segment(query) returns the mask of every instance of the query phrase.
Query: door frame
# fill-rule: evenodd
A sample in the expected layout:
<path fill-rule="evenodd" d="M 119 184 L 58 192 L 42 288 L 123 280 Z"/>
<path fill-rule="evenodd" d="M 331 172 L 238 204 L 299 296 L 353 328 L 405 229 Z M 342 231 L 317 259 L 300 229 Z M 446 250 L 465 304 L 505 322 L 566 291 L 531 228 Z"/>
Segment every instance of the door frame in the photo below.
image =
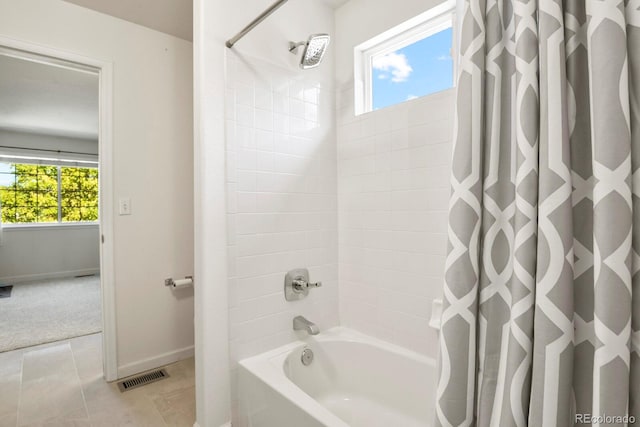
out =
<path fill-rule="evenodd" d="M 102 302 L 102 356 L 104 377 L 108 381 L 117 380 L 117 353 L 115 283 L 114 251 L 113 184 L 114 173 L 113 162 L 113 65 L 111 61 L 94 58 L 21 40 L 0 36 L 0 47 L 11 51 L 11 55 L 23 59 L 52 65 L 72 68 L 85 71 L 89 69 L 95 71 L 99 77 L 99 196 L 100 267 Z"/>

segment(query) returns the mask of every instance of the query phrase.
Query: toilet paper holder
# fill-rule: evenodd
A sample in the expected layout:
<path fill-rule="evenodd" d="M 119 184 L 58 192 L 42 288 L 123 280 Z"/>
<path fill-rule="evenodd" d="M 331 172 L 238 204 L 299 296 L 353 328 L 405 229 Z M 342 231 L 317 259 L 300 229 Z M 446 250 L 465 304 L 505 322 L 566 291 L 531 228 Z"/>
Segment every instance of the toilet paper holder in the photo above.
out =
<path fill-rule="evenodd" d="M 165 286 L 172 287 L 176 287 L 176 282 L 173 278 L 172 278 L 165 279 L 165 283 L 164 281 Z M 191 281 L 191 284 L 193 284 L 193 276 L 185 276 L 185 279 Z"/>

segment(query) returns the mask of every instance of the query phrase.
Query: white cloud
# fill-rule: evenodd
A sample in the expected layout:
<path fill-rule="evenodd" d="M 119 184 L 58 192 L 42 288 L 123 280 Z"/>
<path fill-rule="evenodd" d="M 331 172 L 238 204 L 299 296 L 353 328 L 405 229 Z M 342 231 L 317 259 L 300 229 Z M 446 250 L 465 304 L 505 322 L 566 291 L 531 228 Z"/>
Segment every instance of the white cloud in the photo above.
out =
<path fill-rule="evenodd" d="M 418 96 L 411 94 L 407 96 L 407 101 L 411 100 L 419 98 L 418 97 Z"/>
<path fill-rule="evenodd" d="M 390 72 L 393 77 L 391 80 L 396 83 L 403 82 L 407 80 L 413 71 L 412 67 L 409 64 L 407 57 L 403 54 L 399 54 L 394 52 L 381 56 L 373 58 L 372 64 L 373 68 L 381 71 Z"/>
<path fill-rule="evenodd" d="M 389 76 L 389 75 L 384 73 L 380 73 L 378 76 L 378 79 L 383 80 L 387 79 Z"/>
<path fill-rule="evenodd" d="M 450 55 L 441 55 L 437 57 L 438 62 L 439 61 L 448 61 L 452 59 Z"/>

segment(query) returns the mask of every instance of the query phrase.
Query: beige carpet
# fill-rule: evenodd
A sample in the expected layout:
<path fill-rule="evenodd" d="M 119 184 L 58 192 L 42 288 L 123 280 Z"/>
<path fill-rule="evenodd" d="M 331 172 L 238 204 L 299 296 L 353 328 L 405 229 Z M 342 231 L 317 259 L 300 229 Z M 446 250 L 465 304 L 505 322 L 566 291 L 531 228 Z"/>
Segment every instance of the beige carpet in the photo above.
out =
<path fill-rule="evenodd" d="M 102 330 L 100 283 L 99 275 L 86 277 L 36 281 L 14 285 L 11 297 L 0 299 L 0 352 L 41 344 L 99 332 Z"/>

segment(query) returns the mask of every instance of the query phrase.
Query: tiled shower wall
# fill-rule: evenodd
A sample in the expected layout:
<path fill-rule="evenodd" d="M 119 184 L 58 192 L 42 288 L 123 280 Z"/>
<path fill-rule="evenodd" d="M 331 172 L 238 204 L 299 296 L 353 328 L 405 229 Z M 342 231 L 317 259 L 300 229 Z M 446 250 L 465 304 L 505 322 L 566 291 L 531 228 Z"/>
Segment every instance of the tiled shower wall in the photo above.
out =
<path fill-rule="evenodd" d="M 340 313 L 342 324 L 428 355 L 435 357 L 437 348 L 437 332 L 428 326 L 432 300 L 441 297 L 444 273 L 451 151 L 453 132 L 454 90 L 449 90 L 355 117 L 352 103 L 353 89 L 349 88 L 338 94 L 338 158 Z"/>
<path fill-rule="evenodd" d="M 292 331 L 292 318 L 302 314 L 323 330 L 338 325 L 337 206 L 337 171 L 335 135 L 335 92 L 332 85 L 331 68 L 303 71 L 296 68 L 285 69 L 260 60 L 228 52 L 227 66 L 226 113 L 227 150 L 228 240 L 230 315 L 230 348 L 233 380 L 238 360 L 279 346 L 304 336 Z M 285 302 L 283 290 L 284 275 L 289 269 L 308 267 L 312 281 L 323 281 L 323 287 L 312 289 L 305 301 Z"/>

